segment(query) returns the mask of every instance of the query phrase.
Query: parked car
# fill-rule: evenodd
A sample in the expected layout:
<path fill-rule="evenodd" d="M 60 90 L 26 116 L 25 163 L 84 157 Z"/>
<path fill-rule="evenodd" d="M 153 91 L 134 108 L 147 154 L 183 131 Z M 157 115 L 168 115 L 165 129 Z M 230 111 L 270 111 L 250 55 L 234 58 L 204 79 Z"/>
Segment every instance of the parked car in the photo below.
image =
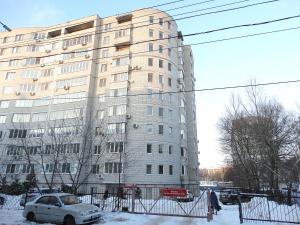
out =
<path fill-rule="evenodd" d="M 60 190 L 56 188 L 52 188 L 51 190 L 48 188 L 34 188 L 32 189 L 31 189 L 26 193 L 21 196 L 20 205 L 24 207 L 27 202 L 30 202 L 34 200 L 38 197 L 45 194 L 54 193 L 58 193 L 59 191 Z"/>
<path fill-rule="evenodd" d="M 101 219 L 100 209 L 94 205 L 82 203 L 75 195 L 64 193 L 54 193 L 52 194 L 46 194 L 37 198 L 33 201 L 26 204 L 23 213 L 23 217 L 30 221 L 49 223 L 62 224 L 69 225 L 84 224 L 96 222 Z"/>
<path fill-rule="evenodd" d="M 232 204 L 238 204 L 239 202 L 239 201 L 238 197 L 239 193 L 246 192 L 243 189 L 234 187 L 235 188 L 229 188 L 221 189 L 220 192 L 219 201 L 223 204 L 225 205 L 229 203 Z M 251 196 L 241 195 L 241 202 L 247 202 L 251 201 Z"/>
<path fill-rule="evenodd" d="M 176 197 L 176 199 L 175 200 L 179 202 L 189 202 L 194 201 L 194 196 L 191 191 L 187 190 L 187 196 L 185 197 Z"/>

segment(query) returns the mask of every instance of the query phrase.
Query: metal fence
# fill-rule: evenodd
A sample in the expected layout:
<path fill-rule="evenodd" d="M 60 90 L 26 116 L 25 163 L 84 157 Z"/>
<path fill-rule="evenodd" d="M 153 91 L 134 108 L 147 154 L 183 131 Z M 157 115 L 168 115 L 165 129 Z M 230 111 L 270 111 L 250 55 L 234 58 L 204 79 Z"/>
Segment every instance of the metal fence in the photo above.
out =
<path fill-rule="evenodd" d="M 94 190 L 78 193 L 78 196 L 81 201 L 85 203 L 89 203 L 98 206 L 103 211 L 122 211 L 139 214 L 159 215 L 178 216 L 203 218 L 207 218 L 208 208 L 209 203 L 208 200 L 208 194 L 206 190 L 200 190 L 198 185 L 185 185 L 184 189 L 188 191 L 189 194 L 185 197 L 176 197 L 164 196 L 161 191 L 169 187 L 175 189 L 181 187 L 177 185 L 139 185 L 129 186 L 124 185 L 121 189 L 122 191 L 117 187 L 107 189 L 101 188 L 101 191 Z M 21 195 L 19 196 L 1 195 L 4 200 L 2 206 L 0 203 L 0 209 L 23 209 L 24 207 L 20 206 Z"/>
<path fill-rule="evenodd" d="M 250 202 L 239 203 L 239 210 L 240 222 L 249 221 L 274 222 L 280 222 L 287 223 L 300 224 L 300 196 L 289 196 L 281 194 L 276 195 L 256 194 L 240 194 L 239 198 L 246 197 L 252 198 Z"/>

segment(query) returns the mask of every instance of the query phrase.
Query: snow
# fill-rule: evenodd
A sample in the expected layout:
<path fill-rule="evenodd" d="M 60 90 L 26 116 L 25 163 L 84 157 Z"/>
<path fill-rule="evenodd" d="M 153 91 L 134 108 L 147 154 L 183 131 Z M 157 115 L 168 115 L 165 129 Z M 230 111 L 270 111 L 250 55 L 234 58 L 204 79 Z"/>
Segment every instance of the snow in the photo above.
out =
<path fill-rule="evenodd" d="M 222 210 L 218 212 L 218 215 L 214 215 L 213 220 L 209 222 L 205 219 L 199 218 L 175 217 L 165 216 L 159 216 L 139 214 L 134 214 L 118 212 L 103 212 L 103 220 L 97 224 L 114 225 L 239 225 L 238 206 L 236 205 L 222 205 Z M 0 225 L 27 225 L 31 224 L 22 217 L 23 210 L 16 210 L 0 209 Z M 250 225 L 261 224 L 261 222 L 244 222 L 244 224 L 248 224 Z M 282 225 L 285 223 L 266 223 L 269 225 Z M 51 225 L 46 223 L 45 223 L 42 225 Z"/>

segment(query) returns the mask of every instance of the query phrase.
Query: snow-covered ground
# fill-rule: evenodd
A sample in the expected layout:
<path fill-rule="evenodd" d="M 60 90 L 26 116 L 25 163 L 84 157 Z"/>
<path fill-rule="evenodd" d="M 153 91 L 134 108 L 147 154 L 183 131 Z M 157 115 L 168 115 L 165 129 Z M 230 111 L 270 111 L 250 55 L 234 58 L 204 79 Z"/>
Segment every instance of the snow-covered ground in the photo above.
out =
<path fill-rule="evenodd" d="M 196 218 L 174 217 L 166 216 L 161 216 L 145 215 L 135 214 L 116 212 L 104 212 L 103 215 L 104 220 L 97 224 L 116 225 L 239 225 L 238 206 L 236 205 L 230 205 L 226 206 L 222 206 L 222 210 L 218 212 L 218 215 L 214 215 L 213 221 L 208 222 L 204 219 Z M 22 217 L 22 210 L 16 210 L 0 209 L 0 225 L 28 225 L 31 224 Z M 285 223 L 265 223 L 268 225 L 282 225 Z M 255 225 L 255 222 L 244 222 L 244 224 L 248 224 Z M 261 225 L 261 222 L 256 223 Z M 51 225 L 49 224 L 43 224 L 46 225 Z"/>

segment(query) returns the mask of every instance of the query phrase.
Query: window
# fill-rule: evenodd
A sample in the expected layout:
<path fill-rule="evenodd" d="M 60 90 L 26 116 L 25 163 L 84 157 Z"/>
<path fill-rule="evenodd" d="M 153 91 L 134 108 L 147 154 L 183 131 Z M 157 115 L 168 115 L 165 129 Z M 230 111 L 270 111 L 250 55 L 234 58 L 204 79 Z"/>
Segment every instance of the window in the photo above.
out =
<path fill-rule="evenodd" d="M 122 29 L 115 32 L 115 38 L 119 38 L 123 37 L 127 35 L 128 31 L 127 29 Z"/>
<path fill-rule="evenodd" d="M 169 175 L 173 175 L 173 165 L 169 165 Z"/>
<path fill-rule="evenodd" d="M 147 164 L 146 167 L 146 174 L 149 174 L 147 175 L 152 174 L 152 165 L 151 164 Z"/>
<path fill-rule="evenodd" d="M 170 109 L 168 110 L 169 114 L 169 119 L 172 120 L 173 116 L 173 110 Z"/>
<path fill-rule="evenodd" d="M 111 77 L 111 82 L 118 82 L 127 81 L 128 79 L 128 72 L 124 72 L 122 73 L 112 74 Z"/>
<path fill-rule="evenodd" d="M 105 36 L 107 37 L 103 37 L 103 44 L 106 45 L 104 44 L 109 44 L 110 42 L 110 36 Z"/>
<path fill-rule="evenodd" d="M 152 144 L 147 144 L 147 153 L 152 153 Z"/>
<path fill-rule="evenodd" d="M 184 130 L 181 130 L 180 134 L 181 132 L 181 139 L 185 139 L 185 134 Z"/>
<path fill-rule="evenodd" d="M 185 175 L 186 171 L 185 166 L 182 165 L 181 168 L 181 175 Z"/>
<path fill-rule="evenodd" d="M 105 95 L 99 95 L 99 102 L 101 103 L 105 102 Z"/>
<path fill-rule="evenodd" d="M 122 163 L 114 162 L 106 162 L 105 164 L 105 168 L 104 173 L 110 174 L 114 174 L 123 173 L 123 167 Z"/>
<path fill-rule="evenodd" d="M 45 130 L 43 129 L 32 129 L 28 131 L 28 138 L 37 137 L 43 137 L 43 136 L 45 132 Z"/>
<path fill-rule="evenodd" d="M 153 58 L 148 58 L 148 66 L 153 66 Z"/>
<path fill-rule="evenodd" d="M 162 85 L 163 83 L 163 75 L 159 75 L 159 84 Z"/>
<path fill-rule="evenodd" d="M 171 23 L 172 22 L 168 21 L 168 29 L 171 29 Z"/>
<path fill-rule="evenodd" d="M 23 40 L 24 35 L 22 34 L 17 35 L 15 37 L 15 41 L 19 41 Z"/>
<path fill-rule="evenodd" d="M 168 48 L 168 56 L 171 57 L 172 50 L 170 49 L 172 48 Z"/>
<path fill-rule="evenodd" d="M 9 101 L 0 101 L 0 108 L 8 108 L 9 106 Z"/>
<path fill-rule="evenodd" d="M 112 65 L 117 67 L 118 66 L 124 66 L 129 64 L 129 58 L 127 55 L 126 57 L 122 57 L 114 59 L 113 58 L 113 62 Z"/>
<path fill-rule="evenodd" d="M 181 156 L 184 157 L 185 156 L 185 152 L 184 147 L 181 147 Z"/>
<path fill-rule="evenodd" d="M 153 125 L 151 124 L 146 124 L 145 129 L 146 133 L 151 134 L 153 133 Z"/>
<path fill-rule="evenodd" d="M 109 153 L 122 153 L 124 149 L 124 142 L 107 142 L 106 145 L 106 152 Z"/>
<path fill-rule="evenodd" d="M 18 53 L 20 48 L 18 47 L 13 47 L 12 50 L 12 54 L 14 54 Z"/>
<path fill-rule="evenodd" d="M 6 49 L 0 48 L 0 56 L 4 54 L 5 50 Z"/>
<path fill-rule="evenodd" d="M 163 165 L 158 165 L 158 174 L 163 174 Z"/>
<path fill-rule="evenodd" d="M 170 44 L 172 37 L 171 35 L 168 35 L 168 41 Z"/>
<path fill-rule="evenodd" d="M 148 51 L 151 52 L 153 51 L 153 43 L 149 43 L 148 46 Z"/>
<path fill-rule="evenodd" d="M 154 22 L 154 16 L 149 16 L 149 24 L 153 24 Z"/>
<path fill-rule="evenodd" d="M 40 62 L 40 58 L 34 57 L 30 58 L 27 58 L 25 62 L 26 65 L 33 65 L 41 63 Z"/>
<path fill-rule="evenodd" d="M 106 31 L 108 31 L 112 29 L 112 24 L 110 23 L 106 24 L 103 25 L 103 30 Z"/>
<path fill-rule="evenodd" d="M 106 86 L 106 78 L 101 78 L 103 79 L 100 79 L 99 83 L 99 87 L 103 87 Z"/>
<path fill-rule="evenodd" d="M 15 59 L 14 60 L 10 60 L 9 62 L 9 66 L 10 66 L 14 67 L 19 65 L 21 62 L 21 60 Z"/>
<path fill-rule="evenodd" d="M 103 51 L 102 49 L 102 58 L 108 58 L 109 56 L 109 54 L 108 49 L 104 49 Z"/>
<path fill-rule="evenodd" d="M 185 123 L 186 122 L 185 117 L 185 116 L 186 115 L 182 114 L 180 116 L 180 121 L 181 123 Z"/>
<path fill-rule="evenodd" d="M 46 121 L 47 117 L 47 113 L 34 113 L 36 114 L 32 114 L 32 120 L 30 121 L 35 122 L 39 122 Z"/>
<path fill-rule="evenodd" d="M 56 89 L 62 89 L 62 88 L 66 89 L 70 87 L 85 85 L 87 81 L 87 77 L 77 77 L 79 78 L 75 78 L 63 80 L 57 80 L 56 83 Z"/>
<path fill-rule="evenodd" d="M 170 127 L 168 129 L 169 135 L 172 135 L 173 129 L 174 128 Z"/>
<path fill-rule="evenodd" d="M 168 71 L 171 71 L 172 69 L 172 64 L 170 63 L 168 63 Z"/>
<path fill-rule="evenodd" d="M 98 164 L 93 164 L 92 167 L 92 173 L 95 174 L 99 174 L 100 172 L 100 165 Z"/>
<path fill-rule="evenodd" d="M 159 131 L 158 133 L 161 134 L 163 134 L 163 125 L 158 125 Z"/>
<path fill-rule="evenodd" d="M 28 45 L 27 47 L 27 51 L 30 52 L 38 52 L 39 50 L 39 46 L 32 44 L 34 45 Z"/>
<path fill-rule="evenodd" d="M 168 86 L 171 87 L 172 85 L 172 79 L 170 78 L 168 78 Z"/>
<path fill-rule="evenodd" d="M 159 18 L 159 25 L 163 26 L 163 18 Z"/>
<path fill-rule="evenodd" d="M 112 123 L 108 124 L 107 129 L 108 134 L 116 134 L 125 133 L 125 124 L 124 122 L 122 123 Z"/>
<path fill-rule="evenodd" d="M 148 73 L 148 82 L 152 82 L 153 80 L 153 73 Z"/>
<path fill-rule="evenodd" d="M 163 117 L 163 109 L 164 108 L 160 107 L 158 109 L 158 115 L 161 117 Z"/>
<path fill-rule="evenodd" d="M 159 91 L 158 97 L 160 101 L 163 101 L 163 92 L 161 91 Z"/>
<path fill-rule="evenodd" d="M 100 155 L 102 152 L 102 146 L 100 145 L 96 145 L 94 149 L 94 154 L 96 155 Z"/>
<path fill-rule="evenodd" d="M 147 89 L 147 92 L 148 100 L 152 100 L 152 89 Z"/>
<path fill-rule="evenodd" d="M 26 138 L 27 132 L 27 130 L 26 130 L 13 129 L 9 130 L 9 138 Z"/>
<path fill-rule="evenodd" d="M 117 105 L 113 106 L 110 106 L 108 109 L 108 116 L 123 115 L 127 114 L 126 113 L 126 105 Z"/>
<path fill-rule="evenodd" d="M 163 46 L 161 45 L 159 45 L 159 53 L 163 53 Z"/>
<path fill-rule="evenodd" d="M 98 110 L 97 113 L 97 119 L 98 119 L 102 120 L 104 117 L 104 110 Z"/>
<path fill-rule="evenodd" d="M 77 45 L 82 44 L 82 45 L 90 43 L 92 40 L 92 35 L 84 35 L 86 36 L 82 36 L 69 39 L 63 41 L 63 47 L 68 47 Z"/>
<path fill-rule="evenodd" d="M 159 144 L 158 147 L 158 153 L 160 154 L 164 153 L 163 152 L 164 145 L 163 144 Z"/>
<path fill-rule="evenodd" d="M 0 115 L 0 124 L 1 124 L 5 123 L 6 119 L 6 116 L 4 115 Z"/>
<path fill-rule="evenodd" d="M 101 68 L 100 71 L 102 72 L 106 72 L 107 70 L 107 64 L 101 64 Z"/>
<path fill-rule="evenodd" d="M 89 63 L 88 61 L 84 61 L 80 62 L 70 63 L 62 66 L 57 69 L 59 69 L 58 74 L 62 74 L 78 72 L 83 71 L 88 69 Z"/>
<path fill-rule="evenodd" d="M 14 80 L 15 79 L 16 73 L 14 72 L 7 72 L 6 75 L 5 79 L 8 80 Z"/>
<path fill-rule="evenodd" d="M 153 106 L 147 106 L 147 115 L 153 115 Z"/>
<path fill-rule="evenodd" d="M 154 36 L 154 32 L 153 29 L 149 29 L 149 37 L 153 37 Z"/>
<path fill-rule="evenodd" d="M 169 154 L 171 155 L 173 151 L 173 146 L 171 145 L 169 145 Z"/>
<path fill-rule="evenodd" d="M 159 31 L 159 39 L 163 39 L 163 32 Z"/>
<path fill-rule="evenodd" d="M 41 76 L 44 77 L 52 76 L 54 73 L 54 68 L 48 68 L 50 69 L 46 69 L 41 72 Z"/>
<path fill-rule="evenodd" d="M 12 122 L 17 123 L 22 123 L 29 122 L 30 120 L 30 114 L 13 114 Z"/>
<path fill-rule="evenodd" d="M 163 60 L 159 60 L 159 68 L 163 68 Z"/>

